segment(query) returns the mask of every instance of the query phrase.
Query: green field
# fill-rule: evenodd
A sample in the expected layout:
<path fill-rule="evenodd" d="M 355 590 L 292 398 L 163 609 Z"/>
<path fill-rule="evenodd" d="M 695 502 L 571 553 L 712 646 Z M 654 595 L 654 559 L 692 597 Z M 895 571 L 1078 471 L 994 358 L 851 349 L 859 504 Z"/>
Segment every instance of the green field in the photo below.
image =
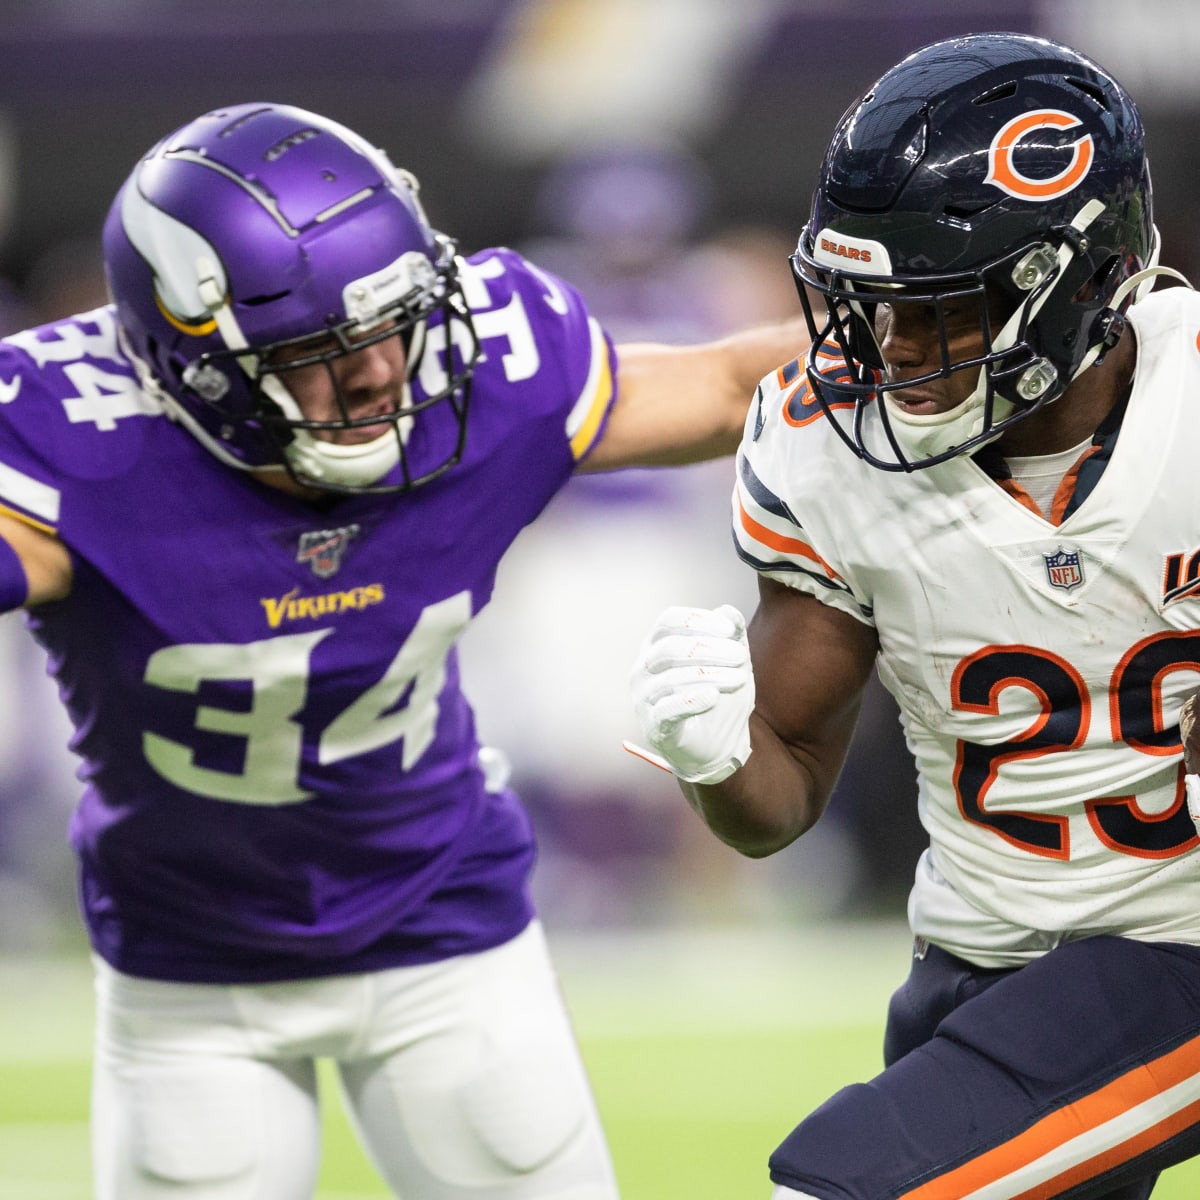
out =
<path fill-rule="evenodd" d="M 587 1059 L 626 1200 L 767 1200 L 766 1156 L 799 1117 L 843 1083 L 868 1077 L 877 1071 L 881 1023 L 887 996 L 906 971 L 907 939 L 900 925 L 848 925 L 786 935 L 739 931 L 552 939 L 564 986 Z M 90 1196 L 86 1121 L 91 1002 L 88 966 L 83 954 L 55 962 L 0 960 L 0 1197 L 15 1200 L 83 1200 Z M 362 1200 L 387 1196 L 354 1143 L 327 1075 L 327 1137 L 319 1200 Z M 1200 1193 L 1199 1160 L 1169 1172 L 1155 1191 L 1155 1200 L 1194 1200 Z"/>

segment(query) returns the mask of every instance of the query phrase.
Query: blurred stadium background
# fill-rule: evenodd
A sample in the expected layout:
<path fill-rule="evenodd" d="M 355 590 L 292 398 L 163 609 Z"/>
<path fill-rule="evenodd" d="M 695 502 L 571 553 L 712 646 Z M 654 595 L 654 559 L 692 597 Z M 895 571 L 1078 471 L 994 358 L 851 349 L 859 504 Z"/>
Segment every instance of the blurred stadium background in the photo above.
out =
<path fill-rule="evenodd" d="M 897 57 L 950 33 L 1011 29 L 1051 34 L 1097 56 L 1138 96 L 1148 128 L 1165 262 L 1200 278 L 1200 238 L 1193 229 L 1192 189 L 1199 172 L 1200 6 L 1186 0 L 910 0 L 889 6 L 866 0 L 299 0 L 0 0 L 0 334 L 103 302 L 97 233 L 111 197 L 139 154 L 169 130 L 212 106 L 265 98 L 315 108 L 360 130 L 418 176 L 431 220 L 470 251 L 512 244 L 577 284 L 617 338 L 685 341 L 795 310 L 786 257 L 803 222 L 824 143 L 845 106 Z M 523 538 L 501 572 L 497 596 L 464 645 L 464 667 L 486 738 L 508 754 L 542 841 L 535 888 L 578 1020 L 629 1197 L 762 1195 L 764 1155 L 800 1114 L 838 1085 L 874 1071 L 885 997 L 905 972 L 904 900 L 923 838 L 915 818 L 915 785 L 890 698 L 874 687 L 830 813 L 799 846 L 754 864 L 717 845 L 685 808 L 669 779 L 619 750 L 631 730 L 625 676 L 644 627 L 669 602 L 753 605 L 753 579 L 734 557 L 727 529 L 728 463 L 667 473 L 643 472 L 576 480 Z M 86 1195 L 87 966 L 64 831 L 77 788 L 64 723 L 38 651 L 12 615 L 0 620 L 0 809 L 0 1083 L 0 1196 L 62 1200 Z M 323 1196 L 376 1195 L 368 1168 L 349 1166 Z M 698 1171 L 690 1188 L 663 1168 L 681 1155 Z"/>

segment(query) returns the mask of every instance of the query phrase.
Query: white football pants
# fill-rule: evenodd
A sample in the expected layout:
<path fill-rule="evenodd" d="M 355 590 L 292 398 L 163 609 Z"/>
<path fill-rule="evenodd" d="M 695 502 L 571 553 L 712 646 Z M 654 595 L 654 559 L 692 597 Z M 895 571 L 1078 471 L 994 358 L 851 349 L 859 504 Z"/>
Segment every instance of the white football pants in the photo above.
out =
<path fill-rule="evenodd" d="M 417 1200 L 616 1200 L 617 1190 L 606 1144 L 538 922 L 509 943 L 487 952 L 427 965 L 310 981 L 244 986 L 178 984 L 133 978 L 97 962 L 97 1031 L 93 1095 L 93 1154 L 97 1200 L 306 1200 L 314 1194 L 320 1147 L 315 1059 L 334 1059 L 348 1112 L 372 1161 L 398 1198 Z"/>

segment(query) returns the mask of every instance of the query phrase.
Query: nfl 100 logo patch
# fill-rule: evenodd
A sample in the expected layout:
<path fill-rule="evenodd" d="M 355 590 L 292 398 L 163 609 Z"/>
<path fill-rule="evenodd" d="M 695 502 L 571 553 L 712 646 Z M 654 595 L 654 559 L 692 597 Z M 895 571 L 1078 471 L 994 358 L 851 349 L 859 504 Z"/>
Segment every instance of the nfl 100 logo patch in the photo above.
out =
<path fill-rule="evenodd" d="M 344 527 L 303 532 L 300 537 L 295 561 L 308 564 L 315 575 L 323 579 L 331 577 L 340 569 L 348 544 L 360 531 L 359 525 L 353 524 Z"/>
<path fill-rule="evenodd" d="M 1051 586 L 1068 592 L 1084 583 L 1084 574 L 1080 551 L 1068 551 L 1060 547 L 1054 554 L 1042 554 L 1048 579 Z"/>

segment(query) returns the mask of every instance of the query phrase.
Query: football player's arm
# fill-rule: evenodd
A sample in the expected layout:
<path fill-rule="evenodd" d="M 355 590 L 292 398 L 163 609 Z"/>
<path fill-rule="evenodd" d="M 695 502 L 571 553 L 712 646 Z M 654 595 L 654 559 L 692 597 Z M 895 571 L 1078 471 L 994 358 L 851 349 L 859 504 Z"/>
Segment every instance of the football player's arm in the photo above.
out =
<path fill-rule="evenodd" d="M 695 707 L 697 713 L 642 732 L 675 769 L 677 775 L 714 776 L 716 783 L 678 781 L 688 801 L 718 838 L 749 857 L 764 857 L 786 846 L 813 826 L 826 807 L 849 745 L 878 646 L 875 631 L 843 612 L 795 590 L 761 578 L 759 606 L 748 627 L 749 662 L 721 679 L 722 668 L 700 670 L 699 677 L 718 679 L 715 705 L 705 710 L 712 697 L 704 696 Z M 678 768 L 689 759 L 688 722 L 701 733 L 691 748 L 715 749 L 715 756 L 695 770 Z M 749 712 L 737 713 L 737 695 L 748 693 L 753 706 Z M 680 666 L 679 693 L 686 693 L 688 667 Z M 723 657 L 720 644 L 707 648 L 714 661 Z M 748 724 L 748 738 L 739 738 L 737 723 Z M 731 652 L 725 661 L 737 665 L 739 656 Z M 681 645 L 680 663 L 691 656 Z M 729 720 L 719 719 L 723 703 Z M 746 678 L 738 685 L 737 672 Z"/>
<path fill-rule="evenodd" d="M 72 568 L 70 556 L 64 544 L 55 536 L 0 512 L 0 609 L 5 611 L 20 607 L 27 608 L 65 598 L 69 594 L 72 580 Z"/>
<path fill-rule="evenodd" d="M 689 346 L 636 343 L 618 345 L 617 392 L 603 435 L 577 469 L 584 471 L 599 471 L 631 466 L 677 465 L 731 454 L 736 450 L 743 431 L 748 408 L 761 378 L 807 351 L 810 340 L 804 320 L 799 319 L 749 329 L 712 342 Z"/>

